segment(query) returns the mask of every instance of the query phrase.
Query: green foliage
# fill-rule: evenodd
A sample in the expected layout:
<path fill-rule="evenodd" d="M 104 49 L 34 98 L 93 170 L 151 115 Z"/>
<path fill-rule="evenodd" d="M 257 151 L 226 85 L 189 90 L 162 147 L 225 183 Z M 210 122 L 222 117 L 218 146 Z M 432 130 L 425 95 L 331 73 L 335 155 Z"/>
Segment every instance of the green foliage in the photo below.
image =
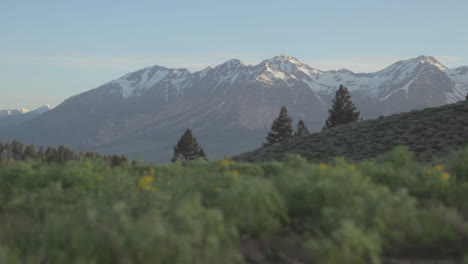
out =
<path fill-rule="evenodd" d="M 286 106 L 282 106 L 280 110 L 279 116 L 273 121 L 271 128 L 271 132 L 267 135 L 266 142 L 262 145 L 266 146 L 285 141 L 293 137 L 292 118 L 288 114 Z"/>
<path fill-rule="evenodd" d="M 104 155 L 93 152 L 77 152 L 62 145 L 57 148 L 49 147 L 44 151 L 44 147 L 40 146 L 37 152 L 34 144 L 32 144 L 25 146 L 21 142 L 14 140 L 10 143 L 4 143 L 0 141 L 0 164 L 7 163 L 13 161 L 21 161 L 36 160 L 58 163 L 62 164 L 68 161 L 84 159 L 85 158 L 96 158 L 104 160 L 112 166 L 119 166 L 127 164 L 128 160 L 126 156 L 113 154 L 114 155 Z"/>
<path fill-rule="evenodd" d="M 332 102 L 332 107 L 329 111 L 329 116 L 327 120 L 323 129 L 327 129 L 338 126 L 358 121 L 359 119 L 360 113 L 356 111 L 356 107 L 354 105 L 351 100 L 351 96 L 348 91 L 346 87 L 342 85 L 340 85 L 339 89 L 338 89 Z"/>
<path fill-rule="evenodd" d="M 434 166 L 422 165 L 414 162 L 414 154 L 406 147 L 397 147 L 396 149 L 376 159 L 376 162 L 367 161 L 360 164 L 360 168 L 364 174 L 368 176 L 378 183 L 386 186 L 393 190 L 404 189 L 409 191 L 412 196 L 419 198 L 424 202 L 432 203 L 434 200 L 445 201 L 450 198 L 450 188 L 455 189 L 457 187 L 451 187 L 451 175 L 445 171 L 444 166 L 437 164 Z"/>
<path fill-rule="evenodd" d="M 345 263 L 354 264 L 361 264 L 365 263 L 374 264 L 381 264 L 380 255 L 381 251 L 379 237 L 377 234 L 371 233 L 369 234 L 360 229 L 352 222 L 345 221 L 329 236 L 314 240 L 311 240 L 308 245 L 312 253 L 311 257 L 316 263 L 339 264 Z"/>
<path fill-rule="evenodd" d="M 450 169 L 456 179 L 456 181 L 460 183 L 467 182 L 468 182 L 468 147 L 454 154 L 449 163 Z"/>
<path fill-rule="evenodd" d="M 271 234 L 279 230 L 282 221 L 287 219 L 286 205 L 282 197 L 270 182 L 260 179 L 253 178 L 243 181 L 222 193 L 219 198 L 219 206 L 223 211 L 228 219 L 234 222 L 241 232 L 254 235 Z"/>
<path fill-rule="evenodd" d="M 314 164 L 297 155 L 290 156 L 283 162 L 270 162 L 257 164 L 237 163 L 227 159 L 219 161 L 196 160 L 162 166 L 132 165 L 113 167 L 103 159 L 69 161 L 62 164 L 36 160 L 0 164 L 0 263 L 82 263 L 86 264 L 107 263 L 246 263 L 250 262 L 275 263 L 280 260 L 290 263 L 297 261 L 307 263 L 382 263 L 382 256 L 391 257 L 407 256 L 418 258 L 456 256 L 468 255 L 468 182 L 464 179 L 466 150 L 459 152 L 450 159 L 431 164 L 418 164 L 408 149 L 398 148 L 383 156 L 369 161 L 351 164 L 340 158 L 326 164 Z"/>

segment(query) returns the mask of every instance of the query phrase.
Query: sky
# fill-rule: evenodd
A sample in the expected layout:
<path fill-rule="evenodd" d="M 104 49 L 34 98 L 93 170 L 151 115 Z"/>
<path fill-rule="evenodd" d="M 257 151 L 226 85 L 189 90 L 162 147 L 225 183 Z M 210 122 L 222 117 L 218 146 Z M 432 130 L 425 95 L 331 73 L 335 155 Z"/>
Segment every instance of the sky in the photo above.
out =
<path fill-rule="evenodd" d="M 142 1 L 98 0 L 67 1 L 63 0 L 0 0 L 0 109 L 23 108 L 33 109 L 46 104 L 56 106 L 68 97 L 97 87 L 107 82 L 144 67 L 155 65 L 190 69 L 194 71 L 235 58 L 250 64 L 256 64 L 263 60 L 284 53 L 321 70 L 346 68 L 358 72 L 370 72 L 379 70 L 399 60 L 425 55 L 436 57 L 440 62 L 448 67 L 468 65 L 468 16 L 468 0 L 387 0 L 281 1 L 239 0 L 235 1 L 207 0 Z"/>

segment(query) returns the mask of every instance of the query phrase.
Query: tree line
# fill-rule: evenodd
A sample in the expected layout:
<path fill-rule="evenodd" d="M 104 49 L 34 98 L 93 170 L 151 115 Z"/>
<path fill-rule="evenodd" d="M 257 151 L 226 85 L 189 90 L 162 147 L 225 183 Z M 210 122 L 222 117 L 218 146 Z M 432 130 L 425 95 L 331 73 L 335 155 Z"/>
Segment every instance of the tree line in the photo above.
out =
<path fill-rule="evenodd" d="M 86 159 L 86 158 L 93 159 L 101 159 L 107 162 L 111 166 L 118 166 L 128 164 L 128 159 L 126 156 L 117 154 L 105 155 L 94 152 L 77 152 L 62 145 L 56 148 L 52 147 L 46 147 L 41 146 L 36 149 L 35 145 L 33 144 L 26 145 L 14 139 L 11 143 L 4 143 L 0 141 L 0 165 L 10 161 L 42 160 L 42 161 L 52 163 L 65 163 L 66 161 Z"/>
<path fill-rule="evenodd" d="M 340 85 L 332 102 L 332 108 L 328 110 L 329 115 L 322 130 L 330 129 L 337 126 L 359 121 L 360 114 L 351 100 L 351 96 L 348 90 L 344 85 Z M 293 130 L 292 124 L 293 120 L 288 114 L 287 108 L 283 105 L 280 110 L 279 116 L 274 120 L 271 126 L 271 130 L 266 137 L 266 141 L 262 146 L 268 146 L 276 143 L 283 142 L 294 137 L 301 137 L 309 135 L 310 133 L 303 120 L 299 120 L 296 126 L 296 131 Z M 203 149 L 200 145 L 190 129 L 187 129 L 174 147 L 172 162 L 180 161 L 182 163 L 188 160 L 201 159 L 207 159 L 206 155 Z"/>

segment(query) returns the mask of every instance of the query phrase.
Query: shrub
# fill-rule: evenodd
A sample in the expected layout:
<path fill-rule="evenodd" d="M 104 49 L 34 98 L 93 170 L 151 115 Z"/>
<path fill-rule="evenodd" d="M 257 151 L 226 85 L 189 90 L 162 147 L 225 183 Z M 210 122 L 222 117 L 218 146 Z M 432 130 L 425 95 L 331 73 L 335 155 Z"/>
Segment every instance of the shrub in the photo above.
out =
<path fill-rule="evenodd" d="M 367 233 L 357 228 L 353 222 L 345 221 L 329 236 L 310 241 L 306 246 L 309 250 L 309 254 L 312 260 L 316 263 L 339 264 L 345 263 L 354 264 L 368 263 L 371 264 L 381 264 L 380 258 L 381 248 L 380 250 L 379 236 L 374 233 Z"/>
<path fill-rule="evenodd" d="M 450 170 L 456 178 L 457 183 L 458 182 L 468 182 L 468 147 L 465 147 L 464 149 L 460 151 L 455 153 L 449 163 Z"/>
<path fill-rule="evenodd" d="M 250 262 L 249 256 L 266 263 L 308 261 L 304 256 L 307 252 L 316 263 L 379 263 L 381 256 L 427 256 L 440 257 L 465 255 L 468 243 L 468 181 L 464 178 L 466 150 L 455 154 L 452 159 L 431 164 L 417 164 L 408 149 L 399 148 L 377 159 L 351 164 L 342 159 L 336 159 L 329 163 L 313 164 L 298 156 L 289 156 L 284 162 L 269 162 L 258 164 L 237 163 L 229 160 L 209 162 L 198 161 L 160 166 L 139 165 L 112 167 L 99 160 L 74 161 L 59 165 L 31 161 L 6 163 L 0 167 L 0 263 L 81 263 L 85 264 L 140 263 L 243 263 L 241 251 Z"/>
<path fill-rule="evenodd" d="M 264 180 L 252 178 L 241 182 L 222 192 L 219 198 L 219 206 L 223 211 L 228 221 L 232 221 L 239 229 L 243 233 L 251 234 L 256 236 L 258 235 L 271 234 L 277 231 L 281 227 L 281 222 L 287 219 L 287 210 L 283 198 L 272 184 Z"/>

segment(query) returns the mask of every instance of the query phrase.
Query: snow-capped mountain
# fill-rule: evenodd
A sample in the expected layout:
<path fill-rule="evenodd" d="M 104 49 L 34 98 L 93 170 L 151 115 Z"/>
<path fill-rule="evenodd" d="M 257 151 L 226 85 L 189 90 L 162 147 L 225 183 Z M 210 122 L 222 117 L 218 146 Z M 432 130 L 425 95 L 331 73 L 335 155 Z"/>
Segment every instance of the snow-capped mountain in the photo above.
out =
<path fill-rule="evenodd" d="M 183 93 L 183 91 L 203 82 L 209 89 L 214 90 L 222 86 L 235 86 L 241 84 L 259 84 L 267 86 L 283 86 L 293 89 L 300 87 L 307 87 L 314 92 L 318 100 L 328 105 L 335 90 L 340 84 L 344 84 L 351 92 L 358 106 L 366 109 L 370 102 L 380 105 L 376 109 L 362 111 L 365 117 L 371 117 L 377 115 L 385 115 L 417 108 L 452 103 L 462 99 L 468 90 L 468 67 L 462 67 L 455 69 L 448 69 L 434 58 L 423 56 L 398 62 L 380 71 L 372 73 L 355 73 L 344 69 L 336 71 L 320 71 L 309 66 L 292 57 L 282 55 L 264 61 L 257 65 L 247 65 L 238 60 L 231 60 L 215 67 L 192 73 L 185 69 L 168 69 L 160 66 L 150 67 L 127 75 L 105 85 L 110 90 L 126 99 L 156 92 L 163 96 L 167 102 L 172 98 Z"/>
<path fill-rule="evenodd" d="M 0 117 L 9 116 L 18 115 L 23 114 L 29 112 L 29 110 L 25 108 L 21 108 L 17 109 L 8 109 L 0 110 Z"/>
<path fill-rule="evenodd" d="M 0 128 L 2 128 L 16 126 L 22 123 L 30 120 L 45 112 L 46 112 L 53 108 L 49 105 L 45 105 L 31 111 L 25 108 L 13 109 L 0 110 Z"/>
<path fill-rule="evenodd" d="M 10 135 L 44 144 L 65 144 L 78 149 L 127 154 L 131 157 L 144 156 L 147 161 L 169 161 L 171 148 L 185 128 L 191 128 L 211 157 L 234 154 L 259 146 L 282 105 L 286 106 L 296 121 L 302 118 L 310 129 L 317 130 L 322 127 L 335 92 L 340 84 L 347 86 L 364 119 L 459 101 L 464 99 L 468 89 L 468 67 L 448 69 L 432 57 L 424 56 L 397 62 L 380 71 L 369 73 L 354 73 L 348 70 L 326 71 L 315 69 L 290 56 L 281 55 L 263 61 L 256 65 L 248 65 L 236 59 L 192 73 L 186 69 L 172 69 L 159 66 L 148 67 L 126 75 L 87 92 L 71 97 L 54 109 L 6 133 L 0 133 L 0 137 Z"/>

